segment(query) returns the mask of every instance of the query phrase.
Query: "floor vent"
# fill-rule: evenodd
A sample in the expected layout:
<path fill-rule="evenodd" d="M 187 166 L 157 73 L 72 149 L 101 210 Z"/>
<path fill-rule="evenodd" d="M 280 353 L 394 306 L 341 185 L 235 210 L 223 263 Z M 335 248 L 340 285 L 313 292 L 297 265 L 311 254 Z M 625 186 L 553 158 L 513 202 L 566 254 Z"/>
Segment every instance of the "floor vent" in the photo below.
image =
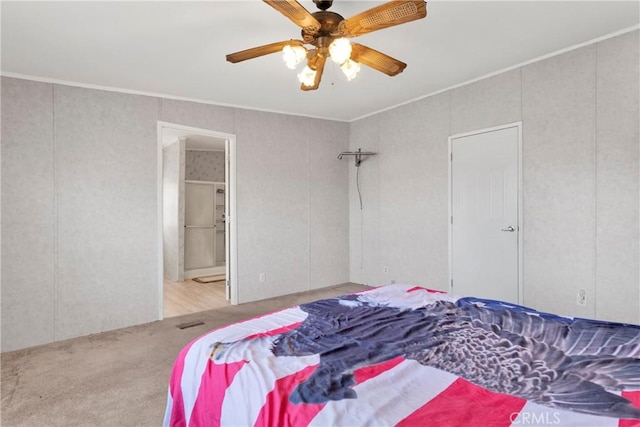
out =
<path fill-rule="evenodd" d="M 197 326 L 204 325 L 204 322 L 200 321 L 195 321 L 193 322 L 188 322 L 177 325 L 176 327 L 182 330 L 183 329 L 185 329 Z"/>

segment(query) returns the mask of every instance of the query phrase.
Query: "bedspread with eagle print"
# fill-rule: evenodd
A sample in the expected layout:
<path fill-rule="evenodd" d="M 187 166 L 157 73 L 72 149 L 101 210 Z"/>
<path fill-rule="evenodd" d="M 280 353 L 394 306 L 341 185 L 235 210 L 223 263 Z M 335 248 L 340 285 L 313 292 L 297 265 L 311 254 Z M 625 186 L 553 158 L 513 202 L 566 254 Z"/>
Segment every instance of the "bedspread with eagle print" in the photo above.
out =
<path fill-rule="evenodd" d="M 640 419 L 640 410 L 615 391 L 640 389 L 640 326 L 561 317 L 495 301 L 464 297 L 454 302 L 441 300 L 419 307 L 394 307 L 363 294 L 322 300 L 299 305 L 309 315 L 299 326 L 278 336 L 273 342 L 271 350 L 275 356 L 292 356 L 319 355 L 320 363 L 311 376 L 296 387 L 289 398 L 292 403 L 322 403 L 327 401 L 357 398 L 353 371 L 359 367 L 380 363 L 400 356 L 456 375 L 492 391 L 513 395 L 550 407 L 591 414 L 627 419 Z"/>
<path fill-rule="evenodd" d="M 559 425 L 570 427 L 640 427 L 640 326 L 559 316 L 505 302 L 453 295 L 409 284 L 391 284 L 352 294 L 306 303 L 221 326 L 193 339 L 180 351 L 172 368 L 163 425 L 167 427 L 206 426 L 302 427 L 351 426 L 482 426 Z"/>

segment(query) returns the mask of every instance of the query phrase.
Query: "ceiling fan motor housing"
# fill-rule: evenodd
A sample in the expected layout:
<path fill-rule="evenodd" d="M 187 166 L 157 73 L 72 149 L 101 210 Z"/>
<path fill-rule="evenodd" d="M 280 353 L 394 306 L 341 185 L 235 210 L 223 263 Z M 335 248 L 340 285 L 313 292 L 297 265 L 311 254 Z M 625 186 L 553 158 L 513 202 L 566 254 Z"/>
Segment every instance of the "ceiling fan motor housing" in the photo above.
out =
<path fill-rule="evenodd" d="M 332 34 L 336 34 L 340 23 L 345 19 L 342 16 L 336 13 L 327 11 L 319 11 L 312 14 L 312 15 L 321 25 L 319 30 L 314 33 L 308 33 L 303 28 L 301 34 L 305 43 L 311 44 L 319 48 L 317 41 L 322 38 L 330 38 L 331 40 L 335 38 Z"/>

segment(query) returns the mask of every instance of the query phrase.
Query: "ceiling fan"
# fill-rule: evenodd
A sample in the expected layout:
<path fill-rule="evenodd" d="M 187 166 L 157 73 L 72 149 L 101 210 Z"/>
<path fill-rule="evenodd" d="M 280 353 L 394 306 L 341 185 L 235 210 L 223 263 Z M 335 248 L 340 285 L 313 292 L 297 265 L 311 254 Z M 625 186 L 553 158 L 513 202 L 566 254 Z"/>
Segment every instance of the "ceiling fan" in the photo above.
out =
<path fill-rule="evenodd" d="M 355 77 L 362 64 L 391 76 L 395 76 L 403 71 L 407 64 L 373 49 L 357 43 L 351 43 L 347 39 L 426 17 L 426 3 L 422 0 L 393 0 L 346 19 L 336 13 L 326 10 L 332 6 L 333 0 L 313 0 L 320 11 L 311 13 L 295 0 L 263 0 L 301 28 L 302 40 L 290 40 L 273 43 L 226 55 L 227 61 L 234 63 L 282 51 L 284 59 L 289 68 L 295 69 L 296 65 L 306 58 L 308 64 L 298 76 L 303 91 L 314 90 L 319 87 L 326 60 L 330 58 L 338 64 L 349 80 Z M 313 45 L 311 49 L 304 48 L 305 44 Z"/>

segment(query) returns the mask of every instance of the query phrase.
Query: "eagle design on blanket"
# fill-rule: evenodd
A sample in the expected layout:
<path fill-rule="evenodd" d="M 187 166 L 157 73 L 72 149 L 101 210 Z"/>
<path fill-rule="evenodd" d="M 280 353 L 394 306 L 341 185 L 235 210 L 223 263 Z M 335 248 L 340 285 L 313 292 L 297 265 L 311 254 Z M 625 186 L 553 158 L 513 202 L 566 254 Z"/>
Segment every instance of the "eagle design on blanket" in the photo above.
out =
<path fill-rule="evenodd" d="M 361 367 L 384 362 L 400 356 L 454 374 L 491 391 L 513 395 L 550 407 L 597 415 L 640 420 L 640 410 L 615 392 L 640 389 L 640 326 L 559 317 L 518 306 L 508 305 L 497 301 L 463 298 L 455 302 L 440 300 L 418 307 L 397 307 L 370 299 L 366 293 L 322 300 L 299 305 L 309 315 L 299 326 L 277 337 L 271 346 L 274 356 L 298 356 L 319 355 L 321 361 L 313 374 L 296 388 L 290 398 L 293 403 L 322 403 L 326 401 L 357 398 L 353 371 Z"/>

